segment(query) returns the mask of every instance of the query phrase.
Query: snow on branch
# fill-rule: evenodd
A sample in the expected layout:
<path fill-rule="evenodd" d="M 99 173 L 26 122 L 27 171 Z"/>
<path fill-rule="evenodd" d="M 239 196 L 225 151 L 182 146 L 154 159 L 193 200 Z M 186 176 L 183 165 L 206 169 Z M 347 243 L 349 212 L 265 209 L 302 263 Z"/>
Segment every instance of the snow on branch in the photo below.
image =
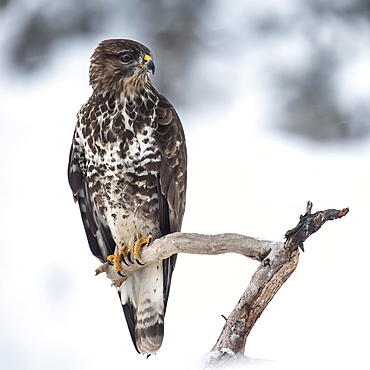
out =
<path fill-rule="evenodd" d="M 216 343 L 212 349 L 213 359 L 224 360 L 238 354 L 244 353 L 246 340 L 255 323 L 276 293 L 294 271 L 299 261 L 299 249 L 304 250 L 303 243 L 311 235 L 320 229 L 326 221 L 341 218 L 349 212 L 348 207 L 341 210 L 330 209 L 311 214 L 312 202 L 308 202 L 305 214 L 301 216 L 298 225 L 285 233 L 286 239 L 284 243 L 264 240 L 236 234 L 229 234 L 209 235 L 186 233 L 173 233 L 156 240 L 142 249 L 140 261 L 128 265 L 121 261 L 122 271 L 118 275 L 111 263 L 105 263 L 96 270 L 96 275 L 105 272 L 115 286 L 119 286 L 131 272 L 155 261 L 167 258 L 176 253 L 184 253 L 213 255 L 227 253 L 237 253 L 261 262 L 253 276 L 250 283 L 232 312 L 226 320 L 224 327 Z"/>

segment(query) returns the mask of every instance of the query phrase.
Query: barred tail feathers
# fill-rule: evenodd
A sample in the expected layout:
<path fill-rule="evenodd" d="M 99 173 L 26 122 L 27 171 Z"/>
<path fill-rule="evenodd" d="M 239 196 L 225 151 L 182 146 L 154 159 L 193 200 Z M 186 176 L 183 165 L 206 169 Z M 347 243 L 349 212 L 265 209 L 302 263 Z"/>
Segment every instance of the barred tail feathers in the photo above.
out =
<path fill-rule="evenodd" d="M 144 354 L 153 354 L 157 352 L 161 346 L 163 340 L 164 328 L 164 314 L 163 273 L 162 262 L 160 261 L 133 272 L 129 277 L 122 285 L 119 290 L 121 301 L 132 340 L 137 351 Z"/>

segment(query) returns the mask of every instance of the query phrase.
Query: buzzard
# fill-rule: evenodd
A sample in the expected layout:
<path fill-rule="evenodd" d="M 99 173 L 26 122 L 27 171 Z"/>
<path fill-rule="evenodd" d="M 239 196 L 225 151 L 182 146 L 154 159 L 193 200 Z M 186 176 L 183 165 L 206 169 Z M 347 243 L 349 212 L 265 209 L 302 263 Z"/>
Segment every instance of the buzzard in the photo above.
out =
<path fill-rule="evenodd" d="M 120 274 L 120 263 L 140 263 L 140 248 L 151 240 L 173 232 L 180 231 L 185 207 L 187 154 L 184 134 L 180 119 L 171 103 L 155 89 L 149 78 L 149 72 L 154 73 L 154 64 L 151 51 L 140 43 L 125 39 L 111 39 L 100 42 L 92 55 L 89 73 L 89 80 L 93 90 L 91 97 L 80 109 L 70 152 L 68 174 L 68 179 L 75 201 L 78 202 L 83 223 L 91 252 L 102 262 L 115 261 L 116 272 Z M 132 340 L 137 352 L 150 355 L 157 352 L 162 344 L 164 329 L 164 320 L 176 254 L 167 259 L 152 263 L 132 272 L 117 290 L 119 295 Z"/>

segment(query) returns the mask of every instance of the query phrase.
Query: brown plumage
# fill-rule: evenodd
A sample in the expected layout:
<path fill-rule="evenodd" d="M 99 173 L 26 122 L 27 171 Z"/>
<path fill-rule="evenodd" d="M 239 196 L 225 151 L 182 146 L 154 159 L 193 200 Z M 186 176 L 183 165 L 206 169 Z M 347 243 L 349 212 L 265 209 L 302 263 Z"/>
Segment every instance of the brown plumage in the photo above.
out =
<path fill-rule="evenodd" d="M 184 132 L 179 118 L 173 106 L 153 86 L 148 76 L 150 71 L 155 72 L 151 51 L 142 44 L 129 40 L 105 40 L 98 45 L 91 58 L 90 73 L 90 83 L 94 93 L 79 112 L 70 153 L 68 177 L 75 201 L 79 204 L 82 219 L 91 251 L 104 263 L 108 256 L 132 245 L 138 238 L 151 234 L 155 238 L 173 232 L 180 231 L 185 207 L 186 177 L 186 167 L 187 159 Z M 157 262 L 133 272 L 118 290 L 132 340 L 138 352 L 148 354 L 157 352 L 161 345 L 163 337 L 163 323 L 176 255 L 166 260 Z"/>

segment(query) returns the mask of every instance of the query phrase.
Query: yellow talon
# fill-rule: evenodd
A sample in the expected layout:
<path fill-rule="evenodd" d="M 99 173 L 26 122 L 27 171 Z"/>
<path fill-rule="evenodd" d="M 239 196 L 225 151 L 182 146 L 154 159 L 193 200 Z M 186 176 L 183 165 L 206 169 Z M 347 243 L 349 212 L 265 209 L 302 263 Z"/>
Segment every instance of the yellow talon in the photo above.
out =
<path fill-rule="evenodd" d="M 131 252 L 135 260 L 140 260 L 140 257 L 141 259 L 140 253 L 142 246 L 148 244 L 153 237 L 152 235 L 148 235 L 147 237 L 141 236 L 135 243 L 132 247 L 128 248 L 125 247 L 120 249 L 117 253 L 108 256 L 107 259 L 108 261 L 113 262 L 116 273 L 122 271 L 121 264 L 121 256 L 122 254 L 124 261 L 129 253 L 127 252 Z M 131 259 L 129 259 L 129 260 L 132 264 Z"/>
<path fill-rule="evenodd" d="M 140 252 L 143 245 L 148 244 L 153 237 L 152 235 L 148 235 L 147 237 L 141 236 L 135 243 L 133 249 L 133 255 L 135 259 L 140 260 L 141 258 Z"/>
<path fill-rule="evenodd" d="M 121 267 L 121 254 L 126 258 L 127 253 L 127 249 L 125 248 L 121 248 L 117 253 L 110 255 L 107 258 L 109 261 L 114 263 L 114 267 L 116 272 L 118 272 L 122 270 Z"/>

